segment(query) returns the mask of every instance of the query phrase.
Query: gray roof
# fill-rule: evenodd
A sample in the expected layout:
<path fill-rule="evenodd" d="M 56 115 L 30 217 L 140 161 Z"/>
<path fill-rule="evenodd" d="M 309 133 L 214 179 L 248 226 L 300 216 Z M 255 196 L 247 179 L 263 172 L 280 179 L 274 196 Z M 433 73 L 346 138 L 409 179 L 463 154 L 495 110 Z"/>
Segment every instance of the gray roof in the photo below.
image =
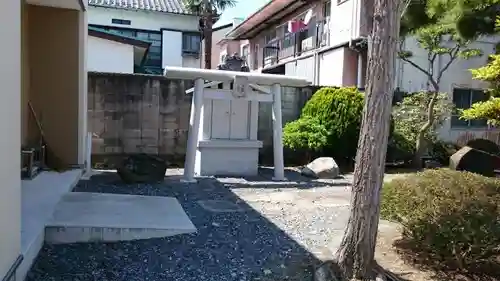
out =
<path fill-rule="evenodd" d="M 89 5 L 95 6 L 124 9 L 130 9 L 163 12 L 167 13 L 188 14 L 193 14 L 186 7 L 183 2 L 185 0 L 88 0 Z"/>

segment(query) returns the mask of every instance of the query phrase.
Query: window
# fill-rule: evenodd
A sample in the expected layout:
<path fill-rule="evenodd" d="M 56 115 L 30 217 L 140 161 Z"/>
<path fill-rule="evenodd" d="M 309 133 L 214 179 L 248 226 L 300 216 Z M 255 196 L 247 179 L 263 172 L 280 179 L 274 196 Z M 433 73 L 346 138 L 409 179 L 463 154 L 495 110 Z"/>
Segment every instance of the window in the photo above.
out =
<path fill-rule="evenodd" d="M 162 65 L 162 38 L 161 33 L 141 31 L 138 31 L 136 37 L 139 39 L 148 41 L 152 42 L 150 46 L 144 62 L 144 66 L 147 70 L 148 68 L 156 73 L 159 71 L 161 75 Z"/>
<path fill-rule="evenodd" d="M 183 35 L 182 50 L 184 54 L 188 54 L 199 55 L 201 46 L 201 38 L 199 34 L 197 33 L 183 33 Z"/>
<path fill-rule="evenodd" d="M 284 36 L 282 44 L 281 49 L 285 49 L 291 47 L 293 47 L 295 44 L 295 34 L 290 33 L 288 29 L 288 24 L 286 24 L 282 26 Z"/>
<path fill-rule="evenodd" d="M 325 19 L 330 17 L 331 13 L 331 1 L 328 1 L 324 3 L 323 8 L 323 18 Z"/>
<path fill-rule="evenodd" d="M 488 99 L 488 95 L 486 94 L 484 90 L 473 89 L 461 88 L 454 88 L 453 91 L 453 102 L 457 109 L 465 109 L 470 108 L 472 104 L 480 101 L 484 101 Z M 459 114 L 453 114 L 451 120 L 451 128 L 463 128 L 465 127 L 480 128 L 488 126 L 486 120 L 472 120 L 468 121 L 459 119 Z"/>
<path fill-rule="evenodd" d="M 112 27 L 100 27 L 108 31 L 120 34 L 125 36 L 132 37 L 136 38 L 140 40 L 145 40 L 151 42 L 150 48 L 145 58 L 143 66 L 144 71 L 141 72 L 157 74 L 162 74 L 162 37 L 160 32 L 156 31 L 152 31 L 138 30 L 126 28 Z"/>
<path fill-rule="evenodd" d="M 220 55 L 220 62 L 218 63 L 223 64 L 225 61 L 225 59 L 227 55 L 226 51 L 222 51 Z"/>
<path fill-rule="evenodd" d="M 313 16 L 307 26 L 301 33 L 301 38 L 308 38 L 313 37 L 315 36 L 317 32 L 316 18 L 317 17 Z"/>
<path fill-rule="evenodd" d="M 118 19 L 112 19 L 112 23 L 115 24 L 127 25 L 131 25 L 131 21 L 130 20 Z"/>
<path fill-rule="evenodd" d="M 265 37 L 265 43 L 268 44 L 275 40 L 277 36 L 277 33 L 275 29 L 271 29 L 273 30 L 269 30 L 266 34 Z"/>
<path fill-rule="evenodd" d="M 106 30 L 116 33 L 126 36 L 132 37 L 136 37 L 137 36 L 137 32 L 134 30 L 125 29 L 113 28 L 106 28 Z"/>
<path fill-rule="evenodd" d="M 244 59 L 248 59 L 249 55 L 249 45 L 247 44 L 248 45 L 244 45 L 241 49 L 241 55 Z"/>
<path fill-rule="evenodd" d="M 252 57 L 253 55 L 253 66 L 252 64 L 253 69 L 257 69 L 259 65 L 259 46 L 257 43 L 254 47 L 253 53 Z"/>

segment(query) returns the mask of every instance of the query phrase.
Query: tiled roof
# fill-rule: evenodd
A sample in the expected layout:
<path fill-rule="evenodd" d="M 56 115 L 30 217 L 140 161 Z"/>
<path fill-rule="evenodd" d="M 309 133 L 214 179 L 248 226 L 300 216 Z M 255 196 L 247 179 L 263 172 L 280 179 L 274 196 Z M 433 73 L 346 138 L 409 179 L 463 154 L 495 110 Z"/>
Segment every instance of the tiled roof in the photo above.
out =
<path fill-rule="evenodd" d="M 130 9 L 171 13 L 186 14 L 193 14 L 186 7 L 183 2 L 185 0 L 89 0 L 89 5 L 94 6 L 107 7 L 111 8 Z"/>

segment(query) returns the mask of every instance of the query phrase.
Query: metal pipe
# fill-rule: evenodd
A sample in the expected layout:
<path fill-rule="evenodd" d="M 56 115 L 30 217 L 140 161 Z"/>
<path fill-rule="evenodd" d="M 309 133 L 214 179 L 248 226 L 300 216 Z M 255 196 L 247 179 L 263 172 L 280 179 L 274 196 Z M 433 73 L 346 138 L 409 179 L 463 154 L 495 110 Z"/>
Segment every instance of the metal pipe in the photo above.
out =
<path fill-rule="evenodd" d="M 86 174 L 89 175 L 91 174 L 92 168 L 91 160 L 92 148 L 92 133 L 90 132 L 88 132 L 87 137 L 87 146 L 86 165 Z"/>

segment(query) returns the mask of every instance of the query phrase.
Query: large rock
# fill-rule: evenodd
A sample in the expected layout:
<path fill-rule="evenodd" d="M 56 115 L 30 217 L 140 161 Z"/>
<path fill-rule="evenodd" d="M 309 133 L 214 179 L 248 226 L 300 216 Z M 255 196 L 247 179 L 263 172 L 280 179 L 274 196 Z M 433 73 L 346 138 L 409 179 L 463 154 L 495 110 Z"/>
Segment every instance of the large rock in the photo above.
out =
<path fill-rule="evenodd" d="M 500 155 L 500 147 L 495 143 L 489 140 L 485 139 L 474 139 L 470 141 L 465 145 L 467 146 L 480 151 L 484 151 L 490 154 L 496 155 Z"/>
<path fill-rule="evenodd" d="M 165 175 L 168 164 L 161 158 L 153 155 L 141 154 L 131 155 L 125 158 L 120 165 L 117 170 L 117 172 L 121 179 L 126 183 L 151 183 L 160 182 L 164 180 Z"/>
<path fill-rule="evenodd" d="M 484 151 L 475 149 L 469 146 L 465 146 L 450 157 L 450 169 L 454 170 L 463 171 L 467 171 L 491 177 L 495 176 L 494 168 L 495 166 L 495 156 Z"/>
<path fill-rule="evenodd" d="M 339 176 L 339 168 L 337 164 L 333 158 L 329 157 L 321 157 L 317 158 L 302 169 L 301 174 L 308 177 L 325 179 L 326 178 L 335 178 Z"/>

